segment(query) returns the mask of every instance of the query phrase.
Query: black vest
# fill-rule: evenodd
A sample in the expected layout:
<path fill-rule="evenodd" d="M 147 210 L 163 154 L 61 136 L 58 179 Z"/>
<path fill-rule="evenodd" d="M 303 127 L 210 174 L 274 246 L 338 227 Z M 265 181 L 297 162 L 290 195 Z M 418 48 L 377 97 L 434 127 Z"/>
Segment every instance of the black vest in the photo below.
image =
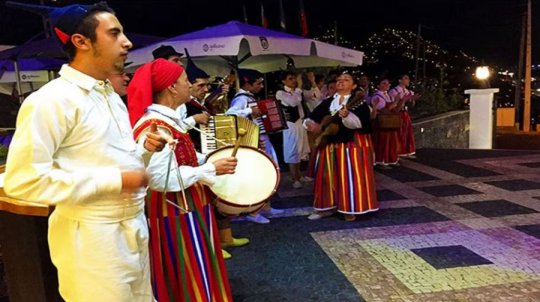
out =
<path fill-rule="evenodd" d="M 197 106 L 191 102 L 196 102 L 195 100 L 191 100 L 191 101 L 185 104 L 186 108 L 186 116 L 188 117 L 205 112 L 209 112 L 205 110 L 204 111 L 201 105 Z M 188 132 L 194 144 L 195 148 L 198 152 L 201 152 L 201 133 L 193 129 L 192 129 L 188 131 Z M 199 129 L 199 123 L 194 126 Z"/>
<path fill-rule="evenodd" d="M 371 112 L 368 104 L 364 100 L 360 105 L 351 110 L 350 111 L 356 115 L 360 120 L 363 128 L 357 129 L 350 129 L 344 126 L 340 118 L 338 124 L 340 129 L 336 135 L 329 139 L 329 143 L 341 143 L 352 142 L 354 139 L 354 133 L 357 132 L 365 134 L 371 133 Z M 330 97 L 321 102 L 309 116 L 309 118 L 317 123 L 320 123 L 324 117 L 330 114 L 330 106 L 334 98 Z"/>
<path fill-rule="evenodd" d="M 284 116 L 286 121 L 294 123 L 300 118 L 299 106 L 292 107 L 285 104 L 280 100 L 278 99 L 280 102 L 282 106 L 281 106 L 283 110 Z"/>

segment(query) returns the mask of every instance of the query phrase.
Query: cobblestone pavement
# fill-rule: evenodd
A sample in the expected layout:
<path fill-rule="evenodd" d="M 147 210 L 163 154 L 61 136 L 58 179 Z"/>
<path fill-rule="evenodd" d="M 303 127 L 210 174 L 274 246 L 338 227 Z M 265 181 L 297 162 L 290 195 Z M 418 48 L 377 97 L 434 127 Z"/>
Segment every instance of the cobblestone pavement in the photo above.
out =
<path fill-rule="evenodd" d="M 235 302 L 262 301 L 431 301 L 492 301 L 517 302 L 540 301 L 540 152 L 516 151 L 420 150 L 416 160 L 403 160 L 399 168 L 377 171 L 377 189 L 381 211 L 360 216 L 355 222 L 346 222 L 338 215 L 316 221 L 310 221 L 305 217 L 311 212 L 312 188 L 309 184 L 301 189 L 293 189 L 285 172 L 277 194 L 272 199 L 273 207 L 285 209 L 285 213 L 271 218 L 271 224 L 261 225 L 243 221 L 233 223 L 234 235 L 249 237 L 252 241 L 247 247 L 229 249 L 234 258 L 226 262 Z M 2 265 L 0 260 L 0 302 L 7 301 Z"/>
<path fill-rule="evenodd" d="M 340 215 L 310 222 L 306 217 L 311 211 L 311 188 L 292 189 L 286 175 L 273 201 L 273 207 L 286 209 L 285 213 L 273 218 L 270 224 L 260 225 L 242 221 L 232 224 L 236 235 L 249 237 L 252 242 L 248 246 L 229 250 L 234 256 L 227 263 L 235 301 L 517 301 L 540 301 L 540 152 L 453 150 L 420 150 L 416 160 L 403 160 L 399 168 L 377 171 L 377 188 L 381 210 L 361 217 L 354 222 L 345 222 Z"/>

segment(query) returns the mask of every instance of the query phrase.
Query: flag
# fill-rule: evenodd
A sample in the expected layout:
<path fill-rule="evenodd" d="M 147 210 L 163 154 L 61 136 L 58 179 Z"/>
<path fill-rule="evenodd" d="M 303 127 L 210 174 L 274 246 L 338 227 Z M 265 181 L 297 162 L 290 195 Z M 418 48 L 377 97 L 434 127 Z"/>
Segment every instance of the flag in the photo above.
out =
<path fill-rule="evenodd" d="M 245 4 L 242 5 L 242 9 L 243 15 L 244 23 L 248 24 L 249 23 L 248 20 L 246 8 Z"/>
<path fill-rule="evenodd" d="M 261 26 L 265 28 L 268 28 L 268 20 L 267 20 L 265 15 L 263 3 L 261 2 L 260 1 L 261 17 Z"/>
<path fill-rule="evenodd" d="M 283 4 L 283 0 L 279 0 L 280 18 L 280 29 L 281 27 L 282 31 L 286 31 L 285 12 L 284 14 Z"/>
<path fill-rule="evenodd" d="M 304 8 L 303 1 L 301 0 L 299 0 L 300 19 L 301 34 L 304 38 L 305 37 L 308 35 L 308 27 L 306 15 Z"/>

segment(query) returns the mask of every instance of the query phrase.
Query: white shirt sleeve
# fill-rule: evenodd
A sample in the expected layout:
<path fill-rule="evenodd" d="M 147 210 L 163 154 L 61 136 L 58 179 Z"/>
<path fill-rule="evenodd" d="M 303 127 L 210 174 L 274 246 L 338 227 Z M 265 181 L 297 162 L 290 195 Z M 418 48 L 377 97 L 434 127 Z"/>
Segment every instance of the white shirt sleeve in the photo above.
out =
<path fill-rule="evenodd" d="M 199 165 L 203 165 L 205 163 L 206 159 L 206 155 L 197 151 L 196 150 L 197 161 Z"/>
<path fill-rule="evenodd" d="M 144 143 L 142 144 L 137 144 L 137 154 L 138 154 L 142 157 L 145 168 L 147 166 L 150 160 L 150 159 L 154 152 L 152 152 L 148 150 L 144 147 Z M 146 140 L 146 136 L 144 136 L 144 140 Z"/>
<path fill-rule="evenodd" d="M 151 158 L 149 164 L 146 169 L 150 177 L 149 188 L 156 191 L 164 191 L 168 171 L 169 175 L 167 187 L 167 191 L 181 191 L 181 186 L 178 179 L 176 158 L 172 149 L 166 147 L 160 152 L 155 152 Z M 215 180 L 215 166 L 211 163 L 207 163 L 199 167 L 181 166 L 179 168 L 184 187 L 187 188 L 199 181 L 209 185 L 213 184 Z M 172 161 L 169 171 L 168 169 L 170 156 L 173 156 Z M 138 144 L 143 143 L 139 141 Z"/>
<path fill-rule="evenodd" d="M 179 120 L 182 128 L 182 130 L 187 131 L 192 129 L 196 126 L 196 122 L 194 118 L 190 116 L 191 117 L 187 117 L 187 108 L 185 104 L 181 104 L 176 110 L 179 116 Z"/>
<path fill-rule="evenodd" d="M 195 128 L 196 124 L 196 123 L 195 119 L 191 116 L 180 120 L 181 122 L 182 129 L 185 131 L 191 130 L 191 129 Z"/>
<path fill-rule="evenodd" d="M 227 109 L 226 114 L 235 115 L 243 117 L 247 117 L 252 114 L 252 109 L 248 106 L 247 97 L 240 95 L 240 96 L 233 98 L 230 105 L 228 111 Z"/>
<path fill-rule="evenodd" d="M 7 161 L 4 188 L 7 195 L 14 198 L 50 205 L 62 203 L 80 203 L 92 196 L 100 194 L 116 194 L 121 192 L 122 182 L 120 169 L 115 167 L 101 167 L 97 166 L 85 167 L 80 167 L 74 171 L 63 169 L 54 163 L 54 158 L 58 149 L 63 148 L 62 144 L 64 140 L 75 127 L 80 114 L 77 107 L 70 103 L 48 99 L 44 99 L 43 94 L 36 93 L 25 100 L 20 109 L 17 119 L 17 128 L 9 150 Z"/>
<path fill-rule="evenodd" d="M 315 86 L 308 90 L 303 90 L 303 92 L 304 100 L 308 102 L 316 102 L 320 101 L 321 96 L 321 92 L 318 87 Z"/>
<path fill-rule="evenodd" d="M 317 86 L 313 87 L 309 90 L 303 90 L 303 97 L 306 105 L 310 112 L 311 112 L 321 103 L 322 99 L 321 92 Z"/>
<path fill-rule="evenodd" d="M 362 128 L 362 124 L 359 118 L 353 112 L 349 111 L 348 117 L 342 118 L 343 125 L 348 128 L 351 129 L 357 129 Z"/>
<path fill-rule="evenodd" d="M 296 88 L 295 90 L 290 93 L 288 93 L 282 90 L 277 91 L 276 95 L 276 99 L 280 100 L 284 105 L 291 107 L 295 107 L 300 105 L 302 101 L 302 91 L 300 88 Z"/>

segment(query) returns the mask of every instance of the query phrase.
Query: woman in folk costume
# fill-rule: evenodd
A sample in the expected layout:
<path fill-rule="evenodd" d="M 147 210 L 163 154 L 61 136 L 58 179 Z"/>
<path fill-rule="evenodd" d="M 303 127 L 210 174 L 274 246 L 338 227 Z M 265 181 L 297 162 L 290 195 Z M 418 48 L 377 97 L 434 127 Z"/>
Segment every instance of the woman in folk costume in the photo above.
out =
<path fill-rule="evenodd" d="M 350 221 L 355 220 L 357 215 L 378 210 L 378 203 L 376 193 L 373 166 L 373 150 L 370 136 L 371 124 L 371 112 L 369 106 L 363 99 L 363 94 L 355 94 L 354 91 L 357 86 L 351 74 L 344 73 L 337 78 L 337 94 L 323 101 L 311 114 L 304 124 L 309 131 L 321 134 L 323 139 L 317 138 L 318 146 L 315 164 L 314 205 L 315 212 L 307 218 L 313 220 L 332 215 L 336 210 L 345 215 L 345 220 Z M 321 131 L 321 125 L 324 125 L 330 114 L 334 122 L 334 126 L 328 126 Z M 325 135 L 330 127 L 337 127 L 333 134 Z"/>
<path fill-rule="evenodd" d="M 309 160 L 310 149 L 308 140 L 307 133 L 302 124 L 305 114 L 302 105 L 302 78 L 301 74 L 297 74 L 292 71 L 284 71 L 281 76 L 281 81 L 283 85 L 283 89 L 278 90 L 275 96 L 277 100 L 281 102 L 283 112 L 287 121 L 287 129 L 282 130 L 283 138 L 283 154 L 284 162 L 288 164 L 291 176 L 293 182 L 292 186 L 297 189 L 303 187 L 302 182 L 312 182 L 311 177 L 303 176 L 300 169 L 302 160 Z"/>
<path fill-rule="evenodd" d="M 178 141 L 174 148 L 167 148 L 151 157 L 147 169 L 150 176 L 150 190 L 147 208 L 150 227 L 150 246 L 152 277 L 154 292 L 158 301 L 231 301 L 231 295 L 212 206 L 206 184 L 211 185 L 217 175 L 234 173 L 237 159 L 227 158 L 198 166 L 195 150 L 189 135 L 181 130 L 175 108 L 189 100 L 189 82 L 182 66 L 163 59 L 157 59 L 140 67 L 135 73 L 128 87 L 128 106 L 131 122 L 134 126 L 135 138 L 143 137 L 145 133 L 156 125 L 160 131 L 168 134 Z M 179 208 L 190 209 L 187 213 Z"/>
<path fill-rule="evenodd" d="M 401 142 L 399 138 L 399 129 L 382 129 L 375 124 L 373 131 L 373 140 L 375 148 L 375 163 L 384 168 L 390 168 L 389 165 L 398 165 L 399 158 L 398 155 L 401 149 Z M 381 78 L 377 87 L 377 91 L 371 96 L 370 101 L 372 106 L 375 111 L 375 115 L 379 113 L 396 112 L 400 112 L 400 102 L 396 102 L 388 92 L 390 85 L 389 79 Z"/>
<path fill-rule="evenodd" d="M 408 75 L 404 74 L 399 77 L 399 84 L 388 92 L 401 106 L 401 124 L 400 133 L 401 151 L 398 156 L 411 158 L 415 158 L 415 141 L 411 118 L 408 109 L 408 104 L 414 105 L 419 96 L 414 94 L 414 92 L 408 89 L 410 83 L 410 79 Z"/>

